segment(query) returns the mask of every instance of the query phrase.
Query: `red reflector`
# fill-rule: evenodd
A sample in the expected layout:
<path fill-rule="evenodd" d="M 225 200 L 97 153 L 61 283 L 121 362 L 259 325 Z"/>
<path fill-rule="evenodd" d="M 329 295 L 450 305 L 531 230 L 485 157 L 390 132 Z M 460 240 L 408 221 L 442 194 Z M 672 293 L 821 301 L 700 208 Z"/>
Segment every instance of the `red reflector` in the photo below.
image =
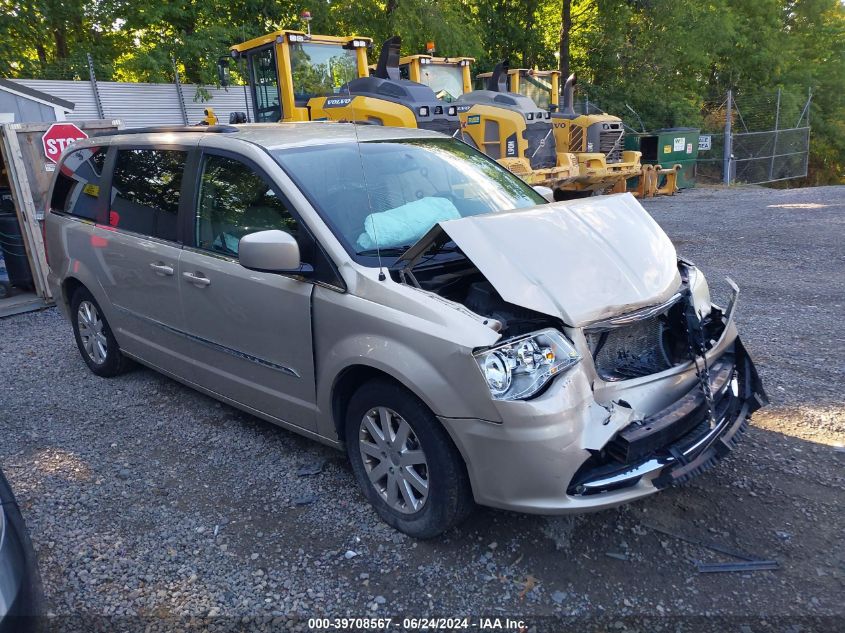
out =
<path fill-rule="evenodd" d="M 120 218 L 119 214 L 115 211 L 111 210 L 109 214 L 109 223 L 110 225 L 115 227 L 119 225 Z"/>

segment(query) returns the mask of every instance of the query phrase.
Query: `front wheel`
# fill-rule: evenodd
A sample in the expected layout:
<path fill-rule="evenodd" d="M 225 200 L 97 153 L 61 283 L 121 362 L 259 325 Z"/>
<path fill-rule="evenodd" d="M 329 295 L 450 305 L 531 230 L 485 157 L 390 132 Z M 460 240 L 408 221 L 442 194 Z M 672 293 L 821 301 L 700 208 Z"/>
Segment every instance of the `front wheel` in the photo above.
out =
<path fill-rule="evenodd" d="M 348 407 L 346 425 L 346 446 L 354 474 L 365 495 L 383 520 L 396 529 L 416 538 L 433 538 L 464 520 L 474 507 L 470 486 L 463 461 L 457 449 L 436 417 L 419 399 L 402 387 L 387 380 L 377 380 L 365 384 L 354 394 Z"/>

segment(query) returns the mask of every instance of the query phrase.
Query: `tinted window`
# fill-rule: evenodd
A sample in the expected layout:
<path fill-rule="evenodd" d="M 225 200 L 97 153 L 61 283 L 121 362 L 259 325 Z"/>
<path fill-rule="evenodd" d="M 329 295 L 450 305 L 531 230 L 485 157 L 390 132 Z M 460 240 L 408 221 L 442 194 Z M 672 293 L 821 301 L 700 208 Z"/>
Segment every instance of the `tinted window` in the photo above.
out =
<path fill-rule="evenodd" d="M 90 220 L 96 220 L 97 204 L 106 152 L 106 148 L 91 147 L 72 152 L 65 159 L 59 169 L 51 201 L 51 210 L 70 214 Z"/>
<path fill-rule="evenodd" d="M 207 156 L 203 164 L 196 225 L 196 243 L 197 247 L 237 257 L 238 242 L 244 235 L 263 230 L 276 229 L 285 231 L 295 236 L 298 232 L 297 222 L 267 182 L 252 169 L 240 161 L 220 156 Z"/>
<path fill-rule="evenodd" d="M 180 193 L 186 157 L 186 153 L 179 150 L 121 149 L 117 155 L 112 184 L 112 201 L 109 223 L 118 228 L 173 241 L 177 240 L 177 224 Z"/>

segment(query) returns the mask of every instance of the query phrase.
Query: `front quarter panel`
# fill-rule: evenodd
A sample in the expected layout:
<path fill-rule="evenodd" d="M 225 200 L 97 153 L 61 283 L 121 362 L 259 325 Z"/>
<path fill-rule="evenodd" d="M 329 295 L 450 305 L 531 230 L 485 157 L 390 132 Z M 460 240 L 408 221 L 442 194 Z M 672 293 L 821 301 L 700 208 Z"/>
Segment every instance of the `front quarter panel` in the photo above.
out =
<path fill-rule="evenodd" d="M 498 420 L 498 413 L 472 355 L 472 348 L 493 344 L 498 337 L 497 333 L 454 308 L 439 304 L 424 293 L 388 280 L 385 284 L 385 295 L 377 301 L 316 286 L 313 299 L 314 339 L 317 377 L 318 406 L 321 412 L 318 428 L 321 434 L 334 440 L 336 431 L 332 417 L 332 391 L 338 377 L 349 367 L 364 366 L 383 371 L 413 392 L 437 415 L 454 418 L 467 417 Z M 404 308 L 389 304 L 404 303 Z"/>

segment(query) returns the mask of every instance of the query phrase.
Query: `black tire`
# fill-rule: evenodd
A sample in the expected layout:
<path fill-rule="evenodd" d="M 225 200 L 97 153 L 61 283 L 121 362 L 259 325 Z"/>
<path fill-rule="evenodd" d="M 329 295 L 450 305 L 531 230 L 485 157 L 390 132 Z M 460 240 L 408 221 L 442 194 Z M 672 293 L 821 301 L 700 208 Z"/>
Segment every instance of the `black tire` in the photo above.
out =
<path fill-rule="evenodd" d="M 364 384 L 352 397 L 348 406 L 345 424 L 345 435 L 347 451 L 354 474 L 366 497 L 384 521 L 396 529 L 412 537 L 423 539 L 433 538 L 457 525 L 467 518 L 474 508 L 471 488 L 463 459 L 446 431 L 435 416 L 422 401 L 403 387 L 387 379 L 377 379 Z M 428 483 L 427 496 L 419 510 L 403 512 L 392 507 L 370 480 L 359 443 L 365 416 L 379 407 L 386 407 L 400 416 L 412 429 L 416 446 L 424 452 L 426 463 L 424 467 Z"/>
<path fill-rule="evenodd" d="M 93 373 L 102 377 L 113 377 L 123 373 L 131 367 L 131 361 L 123 355 L 107 321 L 99 305 L 89 291 L 83 287 L 79 287 L 73 294 L 70 304 L 70 317 L 75 339 L 82 358 Z M 106 341 L 104 358 L 99 362 L 89 354 L 83 341 L 83 336 L 80 331 L 80 321 L 79 310 L 84 301 L 95 308 L 97 316 L 102 323 L 101 331 Z"/>

